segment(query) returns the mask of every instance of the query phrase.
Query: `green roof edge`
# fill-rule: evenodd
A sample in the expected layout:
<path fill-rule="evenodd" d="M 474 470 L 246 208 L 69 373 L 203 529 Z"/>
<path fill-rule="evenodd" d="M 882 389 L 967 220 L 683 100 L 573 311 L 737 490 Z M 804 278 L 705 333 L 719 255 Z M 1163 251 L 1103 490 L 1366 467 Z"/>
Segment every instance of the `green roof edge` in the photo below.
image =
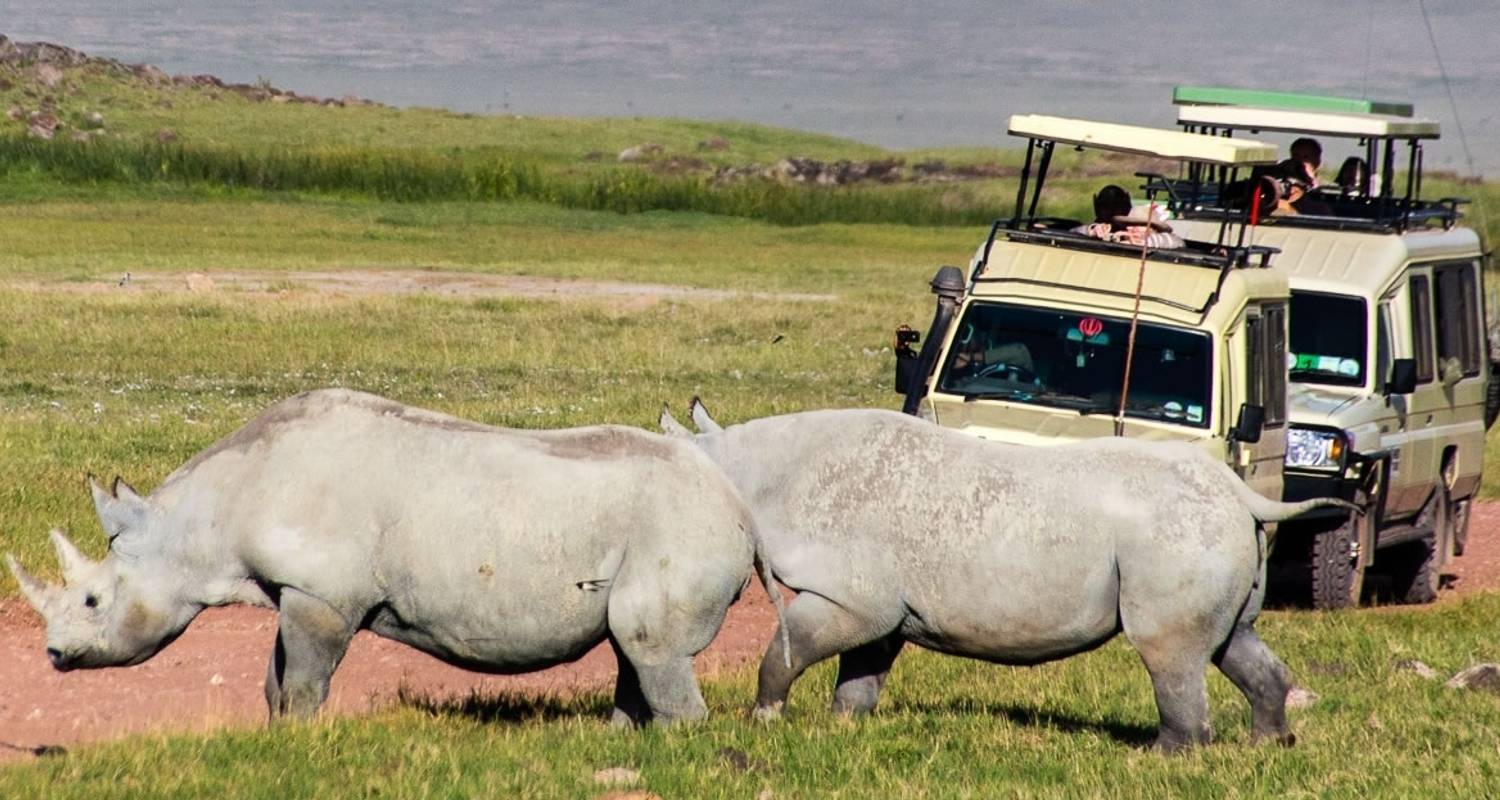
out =
<path fill-rule="evenodd" d="M 1222 87 L 1176 86 L 1173 91 L 1173 104 L 1178 105 L 1227 105 L 1338 113 L 1354 113 L 1377 114 L 1404 117 L 1413 117 L 1414 105 L 1406 103 L 1326 96 L 1289 92 Z"/>

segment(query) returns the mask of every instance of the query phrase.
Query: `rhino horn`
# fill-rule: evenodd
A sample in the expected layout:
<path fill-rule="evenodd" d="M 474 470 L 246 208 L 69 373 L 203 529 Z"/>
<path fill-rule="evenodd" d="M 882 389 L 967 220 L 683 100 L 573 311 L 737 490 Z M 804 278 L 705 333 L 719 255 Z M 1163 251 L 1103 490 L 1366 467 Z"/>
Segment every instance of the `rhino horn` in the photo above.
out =
<path fill-rule="evenodd" d="M 53 529 L 49 534 L 55 550 L 60 565 L 63 578 L 65 583 L 73 583 L 82 579 L 85 573 L 93 566 L 93 562 L 84 555 L 66 536 L 60 529 Z"/>
<path fill-rule="evenodd" d="M 18 582 L 21 591 L 26 600 L 38 613 L 42 613 L 53 590 L 26 571 L 12 555 L 6 554 L 6 563 Z"/>
<path fill-rule="evenodd" d="M 699 396 L 693 396 L 691 403 L 690 411 L 692 420 L 701 433 L 713 433 L 721 431 L 722 427 L 712 418 Z"/>
<path fill-rule="evenodd" d="M 664 404 L 659 419 L 659 426 L 664 434 L 674 437 L 683 438 L 691 438 L 691 432 L 677 421 L 670 412 L 668 405 Z"/>

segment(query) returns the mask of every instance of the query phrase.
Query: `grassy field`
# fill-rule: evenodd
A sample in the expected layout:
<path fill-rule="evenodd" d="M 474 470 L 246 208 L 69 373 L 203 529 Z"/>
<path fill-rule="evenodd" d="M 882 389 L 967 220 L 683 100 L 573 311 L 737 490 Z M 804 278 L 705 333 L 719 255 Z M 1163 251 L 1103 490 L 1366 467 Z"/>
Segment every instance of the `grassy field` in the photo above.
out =
<path fill-rule="evenodd" d="M 991 216 L 1009 212 L 1010 180 L 846 188 L 767 185 L 716 189 L 702 170 L 796 157 L 1015 165 L 1016 152 L 980 149 L 895 153 L 848 141 L 750 125 L 669 120 L 564 120 L 253 102 L 231 91 L 150 86 L 89 70 L 69 71 L 57 90 L 40 91 L 28 74 L 0 71 L 0 105 L 32 108 L 49 96 L 66 124 L 82 128 L 89 110 L 105 114 L 105 133 L 90 142 L 31 143 L 0 130 L 0 442 L 0 545 L 46 576 L 56 575 L 43 533 L 61 524 L 92 554 L 105 549 L 81 476 L 121 474 L 145 491 L 194 453 L 281 397 L 323 385 L 356 388 L 502 426 L 558 427 L 608 421 L 651 426 L 661 403 L 703 394 L 723 421 L 828 406 L 892 406 L 890 328 L 901 321 L 922 327 L 932 314 L 926 282 L 939 264 L 965 264 Z M 617 765 L 641 770 L 644 786 L 666 798 L 779 796 L 1411 796 L 1419 790 L 1483 797 L 1497 778 L 1500 711 L 1492 697 L 1453 693 L 1394 668 L 1397 659 L 1418 657 L 1447 672 L 1495 657 L 1493 627 L 1500 596 L 1486 595 L 1426 612 L 1270 613 L 1261 630 L 1323 701 L 1296 716 L 1299 748 L 1249 748 L 1243 703 L 1222 678 L 1211 683 L 1221 745 L 1175 761 L 1139 752 L 1155 723 L 1148 682 L 1131 651 L 1120 643 L 1059 664 L 1015 671 L 912 652 L 899 665 L 883 713 L 866 721 L 836 721 L 824 711 L 831 672 L 818 669 L 794 698 L 793 723 L 764 729 L 745 722 L 751 676 L 731 674 L 705 687 L 716 718 L 701 728 L 621 734 L 603 726 L 604 698 L 480 698 L 451 707 L 413 702 L 372 716 L 199 737 L 136 738 L 0 771 L 0 796 L 103 797 L 459 796 L 598 797 L 592 771 Z M 265 291 L 153 292 L 114 287 L 123 272 L 233 271 L 419 269 L 836 295 L 837 301 L 778 299 L 615 301 L 326 295 L 285 280 Z M 1091 189 L 1130 166 L 1067 153 L 1048 199 L 1052 213 L 1080 214 Z M 614 162 L 617 151 L 649 141 L 706 165 L 686 174 Z M 1429 194 L 1480 194 L 1486 214 L 1500 214 L 1500 187 L 1429 183 Z M 1490 470 L 1486 496 L 1500 495 L 1500 470 Z M 176 146 L 155 142 L 162 127 L 177 133 Z M 698 147 L 717 136 L 727 149 Z M 0 596 L 16 592 L 7 573 Z"/>
<path fill-rule="evenodd" d="M 744 718 L 753 693 L 749 674 L 728 675 L 705 686 L 713 717 L 700 727 L 622 733 L 606 727 L 607 697 L 593 694 L 570 698 L 477 697 L 453 703 L 412 702 L 360 719 L 333 719 L 199 737 L 138 737 L 0 771 L 0 795 L 59 798 L 166 797 L 600 797 L 607 791 L 592 779 L 594 771 L 618 766 L 640 772 L 640 786 L 664 798 L 753 798 L 768 789 L 774 798 L 978 797 L 1486 797 L 1500 778 L 1500 706 L 1493 695 L 1450 690 L 1395 666 L 1401 659 L 1420 658 L 1446 674 L 1494 654 L 1493 620 L 1500 611 L 1500 596 L 1485 595 L 1430 611 L 1339 613 L 1277 612 L 1262 619 L 1262 633 L 1320 698 L 1310 709 L 1291 711 L 1297 747 L 1250 746 L 1246 707 L 1240 695 L 1216 672 L 1209 681 L 1217 743 L 1177 759 L 1141 751 L 1154 734 L 1155 711 L 1145 671 L 1123 641 L 1060 663 L 1017 670 L 910 650 L 897 664 L 879 713 L 853 722 L 834 718 L 826 710 L 832 674 L 829 664 L 811 671 L 796 688 L 787 721 L 765 728 Z"/>

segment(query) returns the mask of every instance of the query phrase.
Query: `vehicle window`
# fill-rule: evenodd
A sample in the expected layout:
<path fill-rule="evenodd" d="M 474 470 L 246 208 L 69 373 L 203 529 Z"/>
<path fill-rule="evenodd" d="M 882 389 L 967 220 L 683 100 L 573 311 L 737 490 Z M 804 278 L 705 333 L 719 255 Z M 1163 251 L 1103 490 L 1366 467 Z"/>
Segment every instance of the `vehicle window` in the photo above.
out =
<path fill-rule="evenodd" d="M 1432 346 L 1431 304 L 1428 278 L 1424 275 L 1413 275 L 1409 281 L 1413 355 L 1415 360 L 1417 383 L 1426 383 L 1433 379 L 1434 372 Z"/>
<path fill-rule="evenodd" d="M 1383 393 L 1392 363 L 1390 332 L 1390 319 L 1391 309 L 1389 303 L 1382 303 L 1377 318 L 1375 370 L 1375 392 Z"/>
<path fill-rule="evenodd" d="M 973 398 L 997 399 L 1069 409 L 1084 413 L 1114 414 L 1118 408 L 1123 381 L 1130 320 L 1005 304 L 973 303 L 960 320 L 938 383 L 938 390 Z M 1210 424 L 1212 347 L 1210 337 L 1202 332 L 1147 323 L 1139 323 L 1125 415 L 1205 428 Z"/>
<path fill-rule="evenodd" d="M 1458 360 L 1465 375 L 1477 375 L 1479 370 L 1477 295 L 1472 267 L 1468 264 L 1438 266 L 1434 271 L 1436 285 L 1434 318 L 1437 323 L 1437 354 L 1440 362 L 1453 358 Z"/>
<path fill-rule="evenodd" d="M 1301 291 L 1293 291 L 1290 303 L 1290 378 L 1293 382 L 1349 386 L 1363 386 L 1366 380 L 1367 336 L 1367 307 L 1364 299 L 1351 296 Z"/>
<path fill-rule="evenodd" d="M 1246 338 L 1246 403 L 1264 406 L 1266 361 L 1265 354 L 1265 321 L 1260 314 L 1247 315 L 1245 322 Z"/>
<path fill-rule="evenodd" d="M 1286 418 L 1286 403 L 1287 357 L 1286 350 L 1287 334 L 1286 307 L 1280 304 L 1264 306 L 1264 323 L 1268 369 L 1264 374 L 1266 382 L 1265 399 L 1265 425 L 1270 426 L 1280 425 Z"/>

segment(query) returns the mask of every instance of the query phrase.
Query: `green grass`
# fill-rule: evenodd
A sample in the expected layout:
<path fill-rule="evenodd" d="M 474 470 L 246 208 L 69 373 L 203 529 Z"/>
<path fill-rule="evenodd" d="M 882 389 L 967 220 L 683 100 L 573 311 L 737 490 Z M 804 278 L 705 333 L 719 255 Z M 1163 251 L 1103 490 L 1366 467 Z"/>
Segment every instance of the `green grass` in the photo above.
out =
<path fill-rule="evenodd" d="M 1240 695 L 1215 671 L 1209 676 L 1216 744 L 1182 757 L 1166 758 L 1140 749 L 1154 733 L 1156 717 L 1147 675 L 1123 640 L 1090 654 L 1034 668 L 1004 668 L 912 650 L 897 663 L 878 714 L 849 722 L 826 712 L 832 664 L 813 669 L 795 688 L 788 719 L 769 728 L 751 723 L 743 716 L 754 692 L 748 670 L 709 681 L 704 689 L 714 716 L 704 726 L 635 732 L 610 731 L 605 722 L 606 698 L 596 693 L 572 698 L 475 697 L 454 702 L 412 702 L 358 719 L 331 719 L 199 736 L 136 737 L 0 771 L 0 795 L 51 797 L 598 797 L 606 792 L 591 779 L 596 770 L 619 766 L 639 771 L 643 787 L 663 797 L 752 797 L 769 788 L 775 798 L 986 797 L 1485 797 L 1500 778 L 1500 704 L 1492 694 L 1451 691 L 1394 666 L 1401 659 L 1420 658 L 1446 674 L 1496 655 L 1492 621 L 1500 611 L 1500 595 L 1485 595 L 1426 611 L 1336 613 L 1276 612 L 1262 618 L 1261 633 L 1320 699 L 1311 709 L 1290 711 L 1299 744 L 1289 749 L 1248 743 L 1247 709 Z"/>

